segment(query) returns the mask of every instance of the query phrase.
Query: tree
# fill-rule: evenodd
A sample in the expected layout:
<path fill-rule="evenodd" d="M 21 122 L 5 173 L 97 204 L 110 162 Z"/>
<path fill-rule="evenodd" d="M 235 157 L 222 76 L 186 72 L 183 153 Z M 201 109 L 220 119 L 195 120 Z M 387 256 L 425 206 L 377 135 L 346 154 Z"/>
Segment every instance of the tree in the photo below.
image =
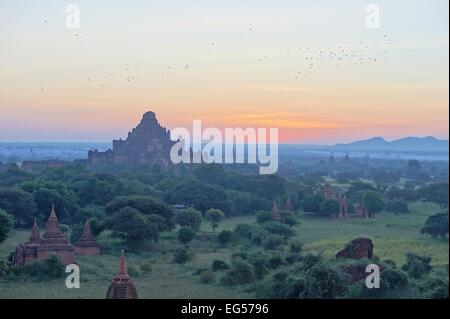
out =
<path fill-rule="evenodd" d="M 428 234 L 435 238 L 439 238 L 440 237 L 445 238 L 449 233 L 449 217 L 448 213 L 439 213 L 428 217 L 423 228 L 421 229 L 421 233 L 424 234 Z"/>
<path fill-rule="evenodd" d="M 13 216 L 10 215 L 5 212 L 4 210 L 0 209 L 0 243 L 1 243 L 6 239 L 9 232 L 12 227 L 13 223 Z"/>
<path fill-rule="evenodd" d="M 158 240 L 159 236 L 158 228 L 156 224 L 150 222 L 147 217 L 134 208 L 128 207 L 124 207 L 107 220 L 107 228 L 113 231 L 113 236 L 121 238 L 125 241 L 125 245 L 131 250 L 136 252 L 145 239 L 152 239 L 156 241 Z"/>
<path fill-rule="evenodd" d="M 366 192 L 363 198 L 363 202 L 366 209 L 368 211 L 369 217 L 374 218 L 376 213 L 382 211 L 384 207 L 384 203 L 382 199 L 380 198 L 378 194 L 372 191 L 367 191 L 369 192 Z"/>
<path fill-rule="evenodd" d="M 323 200 L 323 197 L 319 195 L 315 195 L 311 196 L 306 196 L 303 202 L 303 211 L 305 212 L 309 212 L 316 213 L 320 211 L 320 205 Z"/>
<path fill-rule="evenodd" d="M 340 210 L 340 206 L 338 202 L 336 200 L 330 199 L 325 199 L 320 205 L 320 214 L 322 215 L 331 217 L 339 214 Z"/>
<path fill-rule="evenodd" d="M 195 230 L 199 229 L 202 222 L 202 216 L 201 212 L 193 208 L 189 208 L 181 210 L 180 210 L 175 213 L 175 222 L 180 225 L 182 226 L 186 226 L 190 227 Z"/>
<path fill-rule="evenodd" d="M 210 208 L 212 209 L 208 209 L 205 213 L 205 219 L 209 221 L 210 222 L 212 226 L 213 232 L 215 231 L 215 227 L 216 229 L 220 223 L 224 218 L 225 216 L 223 212 L 219 209 Z"/>
<path fill-rule="evenodd" d="M 37 217 L 37 208 L 35 203 L 31 194 L 22 190 L 13 188 L 4 188 L 0 190 L 0 208 L 5 210 L 9 214 L 13 216 L 15 221 L 15 227 L 19 227 L 27 228 L 32 226 L 35 217 Z"/>
<path fill-rule="evenodd" d="M 443 211 L 445 207 L 448 207 L 449 199 L 449 183 L 434 183 L 420 188 L 419 192 L 424 199 L 424 200 L 438 204 Z"/>
<path fill-rule="evenodd" d="M 409 212 L 408 205 L 406 202 L 399 200 L 395 200 L 388 202 L 386 205 L 386 211 L 392 212 L 396 214 L 408 214 Z"/>
<path fill-rule="evenodd" d="M 190 227 L 181 227 L 178 232 L 178 234 L 177 239 L 182 243 L 186 245 L 192 241 L 195 236 L 196 232 Z"/>
<path fill-rule="evenodd" d="M 256 221 L 259 223 L 264 223 L 272 220 L 272 216 L 271 212 L 267 211 L 258 211 L 256 214 Z"/>
<path fill-rule="evenodd" d="M 154 215 L 158 215 L 164 219 L 165 223 L 165 229 L 170 229 L 174 228 L 173 221 L 174 214 L 171 208 L 170 208 L 159 200 L 153 197 L 149 196 L 120 196 L 115 198 L 110 202 L 106 205 L 105 209 L 106 215 L 110 216 L 121 209 L 125 207 L 130 207 L 136 209 L 140 213 L 146 216 Z"/>
<path fill-rule="evenodd" d="M 168 193 L 166 197 L 167 202 L 174 204 L 182 203 L 187 205 L 191 205 L 202 212 L 204 212 L 212 206 L 227 212 L 229 211 L 228 203 L 226 199 L 226 194 L 223 188 L 195 181 L 191 181 L 189 182 L 181 183 Z"/>
<path fill-rule="evenodd" d="M 432 268 L 430 264 L 432 258 L 427 256 L 421 256 L 414 253 L 406 253 L 407 261 L 402 267 L 402 270 L 408 273 L 408 275 L 412 277 L 413 278 L 419 278 L 431 271 L 431 267 Z"/>

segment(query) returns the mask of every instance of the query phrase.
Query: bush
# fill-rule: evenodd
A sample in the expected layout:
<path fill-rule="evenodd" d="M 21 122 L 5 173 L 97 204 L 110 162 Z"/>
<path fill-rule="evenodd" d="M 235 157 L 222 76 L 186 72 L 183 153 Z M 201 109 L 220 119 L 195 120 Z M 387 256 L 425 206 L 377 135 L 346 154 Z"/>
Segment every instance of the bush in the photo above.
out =
<path fill-rule="evenodd" d="M 279 255 L 273 255 L 273 256 L 269 258 L 267 262 L 267 266 L 270 268 L 275 269 L 279 267 L 284 264 L 283 258 Z"/>
<path fill-rule="evenodd" d="M 221 260 L 217 260 L 217 259 L 212 262 L 212 270 L 215 271 L 226 270 L 230 268 L 228 264 Z"/>
<path fill-rule="evenodd" d="M 190 227 L 181 227 L 178 232 L 177 239 L 182 243 L 186 245 L 192 241 L 196 234 L 196 232 Z"/>
<path fill-rule="evenodd" d="M 303 243 L 299 241 L 292 241 L 289 246 L 290 248 L 290 252 L 293 253 L 301 253 L 303 250 Z"/>
<path fill-rule="evenodd" d="M 146 261 L 144 262 L 140 265 L 140 269 L 145 273 L 151 273 L 152 271 L 152 263 L 150 261 Z"/>
<path fill-rule="evenodd" d="M 200 226 L 202 222 L 202 216 L 201 212 L 193 208 L 186 208 L 188 209 L 181 210 L 176 212 L 175 217 L 175 221 L 176 223 L 181 225 L 182 226 L 186 226 L 190 227 L 195 230 L 199 230 Z"/>
<path fill-rule="evenodd" d="M 200 277 L 200 282 L 206 284 L 211 284 L 215 282 L 216 281 L 215 274 L 214 272 L 210 270 L 206 270 L 206 271 L 201 272 Z"/>
<path fill-rule="evenodd" d="M 243 260 L 237 258 L 233 260 L 231 268 L 225 275 L 222 279 L 222 283 L 229 285 L 235 285 L 248 284 L 254 281 L 254 275 L 253 271 L 252 266 Z"/>
<path fill-rule="evenodd" d="M 139 277 L 140 275 L 139 271 L 132 265 L 127 265 L 127 270 L 128 274 L 132 277 Z"/>
<path fill-rule="evenodd" d="M 10 280 L 24 280 L 41 281 L 45 281 L 66 277 L 65 267 L 57 256 L 53 255 L 48 258 L 41 261 L 31 262 L 21 266 L 9 268 L 6 272 L 6 278 Z"/>
<path fill-rule="evenodd" d="M 184 264 L 190 260 L 192 259 L 192 255 L 188 252 L 188 250 L 184 248 L 180 248 L 175 251 L 173 257 L 173 262 L 179 264 Z"/>
<path fill-rule="evenodd" d="M 255 214 L 257 223 L 259 223 L 261 224 L 272 220 L 272 217 L 271 212 L 265 211 L 259 211 Z"/>
<path fill-rule="evenodd" d="M 401 269 L 406 272 L 413 278 L 419 278 L 426 274 L 430 272 L 431 268 L 430 261 L 431 263 L 431 257 L 425 256 L 420 256 L 416 254 L 412 253 L 408 253 L 406 254 L 407 260 L 406 264 L 403 265 Z"/>
<path fill-rule="evenodd" d="M 278 222 L 269 222 L 271 223 L 266 223 L 262 228 L 272 234 L 283 236 L 284 238 L 288 238 L 294 236 L 295 232 L 290 228 L 286 225 Z"/>
<path fill-rule="evenodd" d="M 264 240 L 263 245 L 264 249 L 270 250 L 274 250 L 279 248 L 284 242 L 284 240 L 282 236 L 278 235 L 270 235 Z"/>
<path fill-rule="evenodd" d="M 222 230 L 217 236 L 217 238 L 220 244 L 225 245 L 231 242 L 232 238 L 233 232 L 228 230 Z"/>

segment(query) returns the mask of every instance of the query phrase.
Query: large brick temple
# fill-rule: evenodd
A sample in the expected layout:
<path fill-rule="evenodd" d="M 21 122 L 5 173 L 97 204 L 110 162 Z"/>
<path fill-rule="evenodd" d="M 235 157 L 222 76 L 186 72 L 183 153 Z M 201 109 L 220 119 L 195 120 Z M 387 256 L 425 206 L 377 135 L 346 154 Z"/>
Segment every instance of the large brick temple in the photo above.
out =
<path fill-rule="evenodd" d="M 156 164 L 168 166 L 170 162 L 170 150 L 175 142 L 170 140 L 170 131 L 158 123 L 154 112 L 149 111 L 144 114 L 139 124 L 129 132 L 126 139 L 113 140 L 113 148 L 103 152 L 96 150 L 90 150 L 88 153 L 88 166 L 93 167 L 103 165 L 151 165 Z"/>
<path fill-rule="evenodd" d="M 75 262 L 75 246 L 70 245 L 65 235 L 61 232 L 54 207 L 52 206 L 51 214 L 47 222 L 45 232 L 41 239 L 39 229 L 35 220 L 31 235 L 27 242 L 19 244 L 16 249 L 14 255 L 14 265 L 19 266 L 32 261 L 39 261 L 47 258 L 53 255 L 57 255 L 63 264 L 71 264 Z"/>
<path fill-rule="evenodd" d="M 100 254 L 100 247 L 97 242 L 91 231 L 90 225 L 87 220 L 84 226 L 83 232 L 79 239 L 75 244 L 75 246 L 70 244 L 65 235 L 61 232 L 54 206 L 52 206 L 51 213 L 46 225 L 45 233 L 41 238 L 36 219 L 32 229 L 30 238 L 27 242 L 21 243 L 17 246 L 13 258 L 13 264 L 16 266 L 21 266 L 29 262 L 44 260 L 52 255 L 56 255 L 64 265 L 75 263 L 75 255 L 96 255 Z"/>

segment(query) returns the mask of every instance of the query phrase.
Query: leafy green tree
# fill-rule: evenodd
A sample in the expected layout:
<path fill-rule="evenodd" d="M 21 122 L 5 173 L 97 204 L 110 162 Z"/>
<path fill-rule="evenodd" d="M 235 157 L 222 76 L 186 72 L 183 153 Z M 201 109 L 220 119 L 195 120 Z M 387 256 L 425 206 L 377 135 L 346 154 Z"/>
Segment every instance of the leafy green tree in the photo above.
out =
<path fill-rule="evenodd" d="M 339 215 L 340 207 L 339 203 L 335 200 L 331 199 L 325 199 L 324 201 L 320 203 L 320 214 L 326 216 L 332 217 L 333 216 Z"/>
<path fill-rule="evenodd" d="M 22 228 L 28 228 L 32 226 L 35 217 L 37 217 L 38 210 L 34 201 L 33 196 L 29 193 L 17 188 L 2 188 L 0 191 L 0 208 L 4 210 L 14 217 L 15 227 Z"/>
<path fill-rule="evenodd" d="M 223 245 L 225 245 L 229 243 L 232 240 L 233 236 L 233 232 L 229 230 L 222 230 L 217 236 L 218 241 Z"/>
<path fill-rule="evenodd" d="M 369 192 L 366 192 L 363 198 L 363 202 L 365 207 L 368 211 L 369 217 L 374 218 L 376 213 L 377 213 L 383 210 L 384 206 L 384 202 L 383 201 L 377 193 L 372 191 L 367 191 Z"/>
<path fill-rule="evenodd" d="M 431 268 L 432 268 L 430 264 L 432 258 L 427 256 L 421 256 L 414 253 L 408 253 L 406 254 L 407 260 L 407 262 L 403 265 L 401 269 L 406 272 L 407 272 L 410 277 L 415 278 L 419 278 L 426 274 L 430 272 Z"/>
<path fill-rule="evenodd" d="M 303 203 L 303 210 L 304 212 L 308 212 L 315 213 L 320 212 L 320 205 L 323 200 L 323 197 L 319 195 L 311 195 L 313 196 L 308 196 L 304 198 Z"/>
<path fill-rule="evenodd" d="M 158 228 L 156 224 L 150 222 L 148 218 L 143 214 L 139 213 L 139 211 L 130 207 L 124 207 L 107 220 L 107 228 L 113 231 L 113 235 L 124 240 L 127 248 L 133 251 L 137 251 L 145 239 L 150 239 L 157 241 L 159 237 Z"/>
<path fill-rule="evenodd" d="M 261 224 L 272 220 L 272 216 L 271 212 L 267 211 L 258 211 L 255 216 L 256 216 L 256 221 Z"/>
<path fill-rule="evenodd" d="M 446 183 L 436 183 L 430 184 L 419 189 L 419 192 L 424 199 L 424 200 L 438 204 L 443 211 L 445 207 L 448 207 L 449 199 L 449 186 L 448 182 Z"/>
<path fill-rule="evenodd" d="M 225 217 L 224 213 L 219 209 L 210 208 L 212 209 L 208 209 L 205 213 L 205 220 L 209 221 L 211 223 L 213 232 L 214 232 L 217 227 L 218 227 L 220 223 Z"/>
<path fill-rule="evenodd" d="M 184 203 L 184 204 L 193 206 L 194 208 L 204 212 L 211 207 L 215 207 L 225 212 L 229 211 L 228 203 L 226 199 L 226 195 L 224 189 L 218 186 L 208 185 L 208 184 L 195 181 L 188 181 L 190 182 L 181 183 L 168 193 L 166 197 L 167 202 L 174 204 Z"/>
<path fill-rule="evenodd" d="M 14 218 L 10 215 L 6 213 L 7 212 L 1 209 L 0 210 L 0 243 L 1 243 L 6 239 L 8 234 L 12 227 Z"/>
<path fill-rule="evenodd" d="M 89 204 L 100 205 L 105 205 L 115 197 L 121 194 L 121 192 L 123 189 L 123 185 L 115 176 L 107 174 L 98 174 L 98 175 L 91 177 L 86 180 L 78 182 L 72 185 L 72 189 L 76 192 L 79 197 L 81 206 L 84 206 Z"/>
<path fill-rule="evenodd" d="M 195 230 L 199 230 L 200 227 L 203 219 L 202 216 L 201 212 L 191 207 L 186 209 L 176 211 L 175 216 L 175 222 L 180 225 L 182 226 L 186 226 L 190 227 Z"/>
<path fill-rule="evenodd" d="M 421 229 L 421 233 L 424 234 L 428 234 L 434 237 L 434 238 L 438 238 L 440 237 L 445 238 L 449 233 L 449 214 L 447 213 L 439 213 L 428 217 L 423 228 Z"/>
<path fill-rule="evenodd" d="M 181 227 L 178 232 L 177 239 L 182 243 L 186 245 L 191 242 L 194 238 L 196 234 L 196 232 L 190 227 Z"/>
<path fill-rule="evenodd" d="M 396 214 L 408 214 L 409 212 L 408 205 L 406 202 L 399 200 L 395 200 L 388 202 L 386 205 L 386 211 L 392 212 Z"/>
<path fill-rule="evenodd" d="M 160 200 L 150 196 L 120 196 L 115 198 L 105 206 L 105 211 L 107 216 L 111 216 L 116 212 L 125 207 L 130 207 L 136 209 L 140 213 L 148 217 L 151 215 L 157 215 L 163 218 L 165 225 L 159 225 L 160 228 L 164 227 L 163 228 L 168 230 L 174 228 L 173 220 L 174 214 L 171 208 L 164 204 Z"/>
<path fill-rule="evenodd" d="M 264 230 L 268 231 L 269 233 L 282 236 L 286 239 L 294 236 L 295 235 L 295 231 L 293 230 L 288 226 L 279 222 L 270 222 L 266 223 L 262 226 Z"/>

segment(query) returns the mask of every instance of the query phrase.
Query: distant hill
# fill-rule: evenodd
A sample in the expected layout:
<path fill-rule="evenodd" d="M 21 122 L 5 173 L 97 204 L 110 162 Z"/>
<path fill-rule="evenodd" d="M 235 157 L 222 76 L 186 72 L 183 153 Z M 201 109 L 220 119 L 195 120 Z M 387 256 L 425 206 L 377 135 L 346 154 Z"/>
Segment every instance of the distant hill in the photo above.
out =
<path fill-rule="evenodd" d="M 430 136 L 421 138 L 419 137 L 407 137 L 392 141 L 387 141 L 381 137 L 376 137 L 365 140 L 358 141 L 346 144 L 337 144 L 331 147 L 333 150 L 340 151 L 376 151 L 405 152 L 409 151 L 420 152 L 449 152 L 449 144 L 448 140 L 440 140 Z"/>

